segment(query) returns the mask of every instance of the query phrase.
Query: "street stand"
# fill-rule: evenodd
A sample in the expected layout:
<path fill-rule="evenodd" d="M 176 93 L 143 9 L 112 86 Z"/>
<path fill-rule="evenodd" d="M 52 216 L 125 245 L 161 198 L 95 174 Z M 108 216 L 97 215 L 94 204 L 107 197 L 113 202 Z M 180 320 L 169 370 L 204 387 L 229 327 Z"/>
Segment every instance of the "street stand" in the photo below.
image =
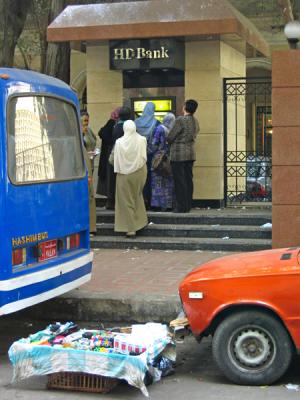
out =
<path fill-rule="evenodd" d="M 124 328 L 100 329 L 81 329 L 71 321 L 64 324 L 58 323 L 50 325 L 45 329 L 13 343 L 8 352 L 14 370 L 13 382 L 25 379 L 31 376 L 42 375 L 48 375 L 48 389 L 54 389 L 73 390 L 98 393 L 106 393 L 113 389 L 121 380 L 125 380 L 131 385 L 140 389 L 144 395 L 148 397 L 146 384 L 158 381 L 164 376 L 173 372 L 173 364 L 176 358 L 175 346 L 171 335 L 166 325 L 155 323 L 139 324 Z"/>

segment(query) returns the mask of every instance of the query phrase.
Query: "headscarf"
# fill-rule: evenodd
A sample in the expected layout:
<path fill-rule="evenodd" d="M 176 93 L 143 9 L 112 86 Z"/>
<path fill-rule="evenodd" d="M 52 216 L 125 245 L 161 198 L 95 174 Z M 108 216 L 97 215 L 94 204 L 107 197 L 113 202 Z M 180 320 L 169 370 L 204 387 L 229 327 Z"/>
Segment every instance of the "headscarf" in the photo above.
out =
<path fill-rule="evenodd" d="M 136 128 L 138 133 L 143 136 L 147 138 L 149 138 L 154 129 L 157 122 L 157 121 L 154 116 L 155 108 L 155 104 L 152 102 L 147 102 L 144 108 L 142 115 L 135 120 Z"/>
<path fill-rule="evenodd" d="M 131 120 L 125 121 L 123 126 L 124 132 L 124 136 L 118 139 L 115 144 L 114 153 L 114 172 L 127 175 L 132 173 L 143 167 L 147 160 L 146 150 L 147 146 L 147 142 L 146 139 L 137 133 L 135 123 Z"/>
<path fill-rule="evenodd" d="M 168 134 L 173 127 L 174 126 L 176 117 L 175 116 L 173 113 L 169 113 L 165 115 L 162 122 L 162 125 L 165 131 L 166 135 L 168 135 Z"/>
<path fill-rule="evenodd" d="M 115 121 L 117 121 L 119 117 L 119 114 L 121 107 L 116 108 L 114 111 L 111 112 L 111 119 Z"/>

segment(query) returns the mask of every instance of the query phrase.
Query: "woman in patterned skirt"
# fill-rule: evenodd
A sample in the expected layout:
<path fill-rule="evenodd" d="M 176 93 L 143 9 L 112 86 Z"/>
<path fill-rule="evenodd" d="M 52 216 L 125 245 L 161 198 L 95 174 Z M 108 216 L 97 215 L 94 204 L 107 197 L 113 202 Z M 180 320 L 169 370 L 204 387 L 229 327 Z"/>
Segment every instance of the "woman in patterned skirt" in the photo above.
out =
<path fill-rule="evenodd" d="M 173 194 L 174 186 L 173 179 L 172 175 L 166 177 L 159 175 L 152 167 L 151 174 L 151 207 L 158 211 L 165 211 L 168 209 L 172 209 L 173 205 Z M 174 125 L 175 121 L 175 115 L 172 113 L 168 113 L 164 118 L 162 124 L 157 126 L 152 136 L 151 141 L 151 145 L 152 159 L 159 151 L 163 151 L 168 154 L 170 150 L 166 141 L 166 137 Z"/>

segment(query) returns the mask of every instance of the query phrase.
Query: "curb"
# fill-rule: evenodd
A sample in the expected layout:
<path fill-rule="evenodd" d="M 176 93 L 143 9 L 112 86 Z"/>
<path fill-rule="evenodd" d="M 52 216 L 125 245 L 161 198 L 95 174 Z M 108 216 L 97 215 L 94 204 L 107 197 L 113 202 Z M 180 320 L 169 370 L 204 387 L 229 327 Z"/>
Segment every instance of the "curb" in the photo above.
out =
<path fill-rule="evenodd" d="M 95 323 L 106 323 L 111 321 L 121 323 L 145 323 L 150 321 L 167 323 L 176 318 L 181 308 L 179 296 L 175 295 L 133 295 L 105 293 L 92 293 L 85 291 L 76 290 L 67 294 L 32 307 L 26 311 L 26 316 L 33 319 L 38 320 L 68 321 L 71 320 Z"/>

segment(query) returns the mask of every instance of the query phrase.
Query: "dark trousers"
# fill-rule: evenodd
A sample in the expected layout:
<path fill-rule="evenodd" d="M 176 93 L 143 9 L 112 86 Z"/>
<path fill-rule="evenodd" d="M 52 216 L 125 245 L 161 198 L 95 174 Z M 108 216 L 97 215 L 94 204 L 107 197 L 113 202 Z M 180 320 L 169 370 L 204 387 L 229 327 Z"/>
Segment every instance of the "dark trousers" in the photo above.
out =
<path fill-rule="evenodd" d="M 143 191 L 144 200 L 146 208 L 149 209 L 151 204 L 151 191 L 152 193 L 151 186 L 151 171 L 152 159 L 152 155 L 148 155 L 147 162 L 147 177 L 145 185 Z"/>
<path fill-rule="evenodd" d="M 194 161 L 172 161 L 171 164 L 174 182 L 175 194 L 175 208 L 177 212 L 188 212 L 192 209 L 193 187 L 193 165 Z"/>
<path fill-rule="evenodd" d="M 110 209 L 113 209 L 115 206 L 115 201 L 116 181 L 116 175 L 114 172 L 114 168 L 112 165 L 108 164 L 107 169 L 107 200 L 106 207 Z"/>

